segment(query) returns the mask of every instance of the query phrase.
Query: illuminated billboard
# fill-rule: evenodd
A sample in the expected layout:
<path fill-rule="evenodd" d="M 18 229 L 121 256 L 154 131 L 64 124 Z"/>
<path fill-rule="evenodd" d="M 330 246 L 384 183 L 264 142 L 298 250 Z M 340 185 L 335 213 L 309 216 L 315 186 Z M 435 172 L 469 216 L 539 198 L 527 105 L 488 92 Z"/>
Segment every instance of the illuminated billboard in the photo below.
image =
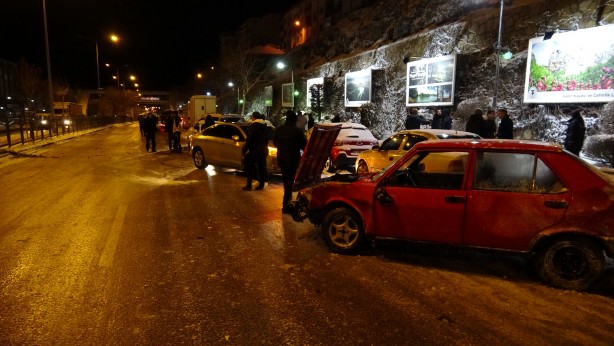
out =
<path fill-rule="evenodd" d="M 282 84 L 282 107 L 294 107 L 294 83 L 285 83 L 287 84 Z"/>
<path fill-rule="evenodd" d="M 549 40 L 542 37 L 533 38 L 529 42 L 524 92 L 524 103 L 576 103 L 609 102 L 614 100 L 614 25 L 603 26 L 562 33 L 555 33 Z"/>
<path fill-rule="evenodd" d="M 323 85 L 324 81 L 324 77 L 319 77 L 321 78 L 316 78 L 308 79 L 307 82 L 307 92 L 306 105 L 307 107 L 311 107 L 311 97 L 312 99 L 311 90 L 311 86 L 318 84 Z"/>
<path fill-rule="evenodd" d="M 454 97 L 455 70 L 456 64 L 456 54 L 444 56 L 416 61 L 407 63 L 406 90 L 406 106 L 412 106 L 453 105 Z"/>
<path fill-rule="evenodd" d="M 345 107 L 359 107 L 364 104 L 370 102 L 371 98 L 371 69 L 366 69 L 366 70 L 354 72 L 349 72 L 345 74 Z"/>
<path fill-rule="evenodd" d="M 271 86 L 265 86 L 264 88 L 264 92 L 265 106 L 269 107 L 272 106 L 273 94 L 273 87 Z"/>

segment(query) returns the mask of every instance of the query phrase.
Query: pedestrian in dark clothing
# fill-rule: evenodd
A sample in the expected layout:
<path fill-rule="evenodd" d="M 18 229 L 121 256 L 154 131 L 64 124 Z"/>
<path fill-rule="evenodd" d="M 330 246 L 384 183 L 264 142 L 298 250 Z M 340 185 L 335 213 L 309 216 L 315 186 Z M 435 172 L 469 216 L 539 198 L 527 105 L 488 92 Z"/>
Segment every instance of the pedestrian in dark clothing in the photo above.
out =
<path fill-rule="evenodd" d="M 308 118 L 308 129 L 310 129 L 315 126 L 315 120 L 313 116 L 313 113 L 309 113 Z"/>
<path fill-rule="evenodd" d="M 341 118 L 339 114 L 335 114 L 331 121 L 332 123 L 336 123 L 341 122 Z"/>
<path fill-rule="evenodd" d="M 407 116 L 405 122 L 405 128 L 406 130 L 415 129 L 420 129 L 421 125 L 424 124 L 428 124 L 428 121 L 418 114 L 418 109 L 414 108 L 413 108 Z"/>
<path fill-rule="evenodd" d="M 172 127 L 172 148 L 171 150 L 175 152 L 180 153 L 182 152 L 182 148 L 180 140 L 181 136 L 181 118 L 178 114 L 173 116 Z"/>
<path fill-rule="evenodd" d="M 204 128 L 206 128 L 215 124 L 215 120 L 213 118 L 210 114 L 207 114 L 205 118 Z"/>
<path fill-rule="evenodd" d="M 585 123 L 580 111 L 581 110 L 575 110 L 571 113 L 571 117 L 568 121 L 565 140 L 564 141 L 564 148 L 578 156 L 583 146 L 585 138 L 585 131 L 586 133 Z"/>
<path fill-rule="evenodd" d="M 489 139 L 495 138 L 497 128 L 495 120 L 496 116 L 495 111 L 490 109 L 487 113 L 485 121 L 484 132 L 483 138 L 491 138 Z"/>
<path fill-rule="evenodd" d="M 469 118 L 467 122 L 465 131 L 473 133 L 483 137 L 485 132 L 485 121 L 483 117 L 483 110 L 478 108 L 474 112 Z"/>
<path fill-rule="evenodd" d="M 269 138 L 268 133 L 268 128 L 264 121 L 264 117 L 258 112 L 252 113 L 252 123 L 248 130 L 246 142 L 242 150 L 244 158 L 244 170 L 247 176 L 247 183 L 242 189 L 246 191 L 252 190 L 252 180 L 257 179 L 259 183 L 255 190 L 261 190 L 264 188 L 268 173 L 267 170 L 268 143 Z"/>
<path fill-rule="evenodd" d="M 442 111 L 440 108 L 436 108 L 434 112 L 433 117 L 431 124 L 431 128 L 434 129 L 439 129 L 443 128 L 442 125 Z"/>
<path fill-rule="evenodd" d="M 498 109 L 497 114 L 500 119 L 499 128 L 498 126 L 496 138 L 501 139 L 513 139 L 513 122 L 507 113 L 507 109 Z"/>
<path fill-rule="evenodd" d="M 442 123 L 441 129 L 448 129 L 448 130 L 452 128 L 452 118 L 450 114 L 450 110 L 447 108 L 443 108 L 441 114 L 442 112 L 441 125 Z"/>
<path fill-rule="evenodd" d="M 146 119 L 144 115 L 140 115 L 138 119 L 139 121 L 139 126 L 140 132 L 142 137 L 145 137 L 145 132 L 144 127 L 145 119 Z"/>
<path fill-rule="evenodd" d="M 172 115 L 168 115 L 166 119 L 164 119 L 164 128 L 167 135 L 169 151 L 173 152 L 173 147 L 174 137 L 173 128 L 174 118 Z"/>
<path fill-rule="evenodd" d="M 281 170 L 284 187 L 284 191 L 282 205 L 282 213 L 286 214 L 291 212 L 291 208 L 289 204 L 292 198 L 292 190 L 294 182 L 294 178 L 300 161 L 301 151 L 305 148 L 306 142 L 305 136 L 301 130 L 296 127 L 296 122 L 297 118 L 296 113 L 292 110 L 286 111 L 286 119 L 284 124 L 276 128 L 273 139 L 274 144 L 277 148 L 277 156 L 278 164 Z"/>
<path fill-rule="evenodd" d="M 146 138 L 146 148 L 148 152 L 151 149 L 152 152 L 156 152 L 156 145 L 157 123 L 157 117 L 153 113 L 149 113 L 147 117 L 144 121 L 144 127 Z"/>

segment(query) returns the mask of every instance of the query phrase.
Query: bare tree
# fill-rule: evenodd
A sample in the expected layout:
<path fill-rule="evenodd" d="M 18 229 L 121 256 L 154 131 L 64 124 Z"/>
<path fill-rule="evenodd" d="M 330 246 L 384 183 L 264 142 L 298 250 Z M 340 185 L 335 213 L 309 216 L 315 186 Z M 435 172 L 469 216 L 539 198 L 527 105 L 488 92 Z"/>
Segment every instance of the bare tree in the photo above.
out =
<path fill-rule="evenodd" d="M 231 77 L 236 80 L 236 84 L 239 89 L 240 99 L 245 100 L 245 98 L 254 87 L 262 83 L 267 74 L 266 62 L 261 55 L 254 54 L 250 52 L 250 48 L 247 42 L 244 38 L 239 38 L 225 50 L 222 59 L 222 65 L 228 72 Z M 245 114 L 245 101 L 241 105 L 240 113 Z"/>
<path fill-rule="evenodd" d="M 24 60 L 21 60 L 16 67 L 17 85 L 25 104 L 30 100 L 34 100 L 41 92 L 44 82 L 41 77 L 42 73 L 42 69 L 32 64 L 30 64 Z"/>

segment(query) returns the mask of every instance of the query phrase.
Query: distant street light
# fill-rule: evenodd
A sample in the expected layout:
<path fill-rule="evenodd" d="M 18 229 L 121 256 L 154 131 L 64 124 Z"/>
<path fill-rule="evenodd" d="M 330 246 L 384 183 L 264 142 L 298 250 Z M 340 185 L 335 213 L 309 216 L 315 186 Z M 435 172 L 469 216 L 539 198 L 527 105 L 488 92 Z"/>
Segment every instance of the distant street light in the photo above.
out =
<path fill-rule="evenodd" d="M 240 89 L 238 85 L 237 88 L 237 114 L 241 113 L 240 108 L 240 104 L 242 103 L 240 97 Z M 232 88 L 234 85 L 234 83 L 229 81 L 228 86 Z"/>

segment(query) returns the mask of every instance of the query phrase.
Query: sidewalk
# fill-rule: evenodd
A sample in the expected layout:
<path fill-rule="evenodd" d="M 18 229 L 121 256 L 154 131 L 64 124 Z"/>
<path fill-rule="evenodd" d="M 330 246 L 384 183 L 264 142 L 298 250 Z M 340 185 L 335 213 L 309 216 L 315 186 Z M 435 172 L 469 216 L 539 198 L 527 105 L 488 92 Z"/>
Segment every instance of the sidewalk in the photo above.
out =
<path fill-rule="evenodd" d="M 27 156 L 28 152 L 45 146 L 61 143 L 61 142 L 85 135 L 111 127 L 130 125 L 132 123 L 120 123 L 118 124 L 112 124 L 97 128 L 66 134 L 59 136 L 55 136 L 42 140 L 38 140 L 34 142 L 29 141 L 24 144 L 19 143 L 12 146 L 10 148 L 6 147 L 0 148 L 0 164 L 14 157 Z"/>

